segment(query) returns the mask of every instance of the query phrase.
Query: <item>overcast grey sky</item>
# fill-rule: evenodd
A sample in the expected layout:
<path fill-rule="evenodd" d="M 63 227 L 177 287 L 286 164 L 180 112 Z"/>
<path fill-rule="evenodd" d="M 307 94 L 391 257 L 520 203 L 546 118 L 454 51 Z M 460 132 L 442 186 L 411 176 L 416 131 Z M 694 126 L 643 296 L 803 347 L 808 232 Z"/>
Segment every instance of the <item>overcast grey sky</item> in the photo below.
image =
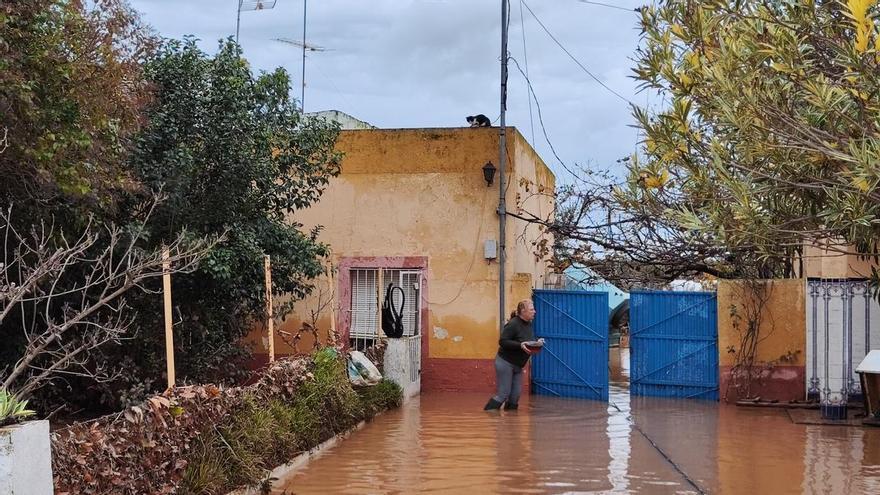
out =
<path fill-rule="evenodd" d="M 307 42 L 328 50 L 307 53 L 305 111 L 337 109 L 382 128 L 409 127 L 444 127 L 465 125 L 464 116 L 482 113 L 494 121 L 499 115 L 500 4 L 498 0 L 313 0 L 308 3 Z M 551 40 L 526 9 L 520 17 L 520 0 L 512 0 L 509 51 L 525 71 L 524 32 L 529 75 L 541 108 L 548 137 L 563 161 L 605 168 L 612 166 L 616 160 L 633 152 L 638 138 L 628 104 L 595 82 Z M 629 77 L 639 39 L 636 12 L 583 3 L 577 0 L 527 0 L 529 6 L 556 38 L 591 72 L 610 88 L 639 105 L 646 105 L 646 94 L 636 92 L 636 82 Z M 298 99 L 301 74 L 301 50 L 272 40 L 279 37 L 302 40 L 303 0 L 278 0 L 275 9 L 241 13 L 240 43 L 254 70 L 269 70 L 282 65 L 291 73 Z M 235 34 L 237 0 L 130 0 L 135 9 L 164 37 L 196 36 L 205 52 L 215 53 L 218 39 Z M 561 179 L 565 175 L 543 136 L 534 104 L 534 140 L 531 131 L 528 94 L 524 78 L 511 63 L 507 123 L 518 128 Z M 642 0 L 603 0 L 609 4 L 631 9 L 646 3 Z"/>

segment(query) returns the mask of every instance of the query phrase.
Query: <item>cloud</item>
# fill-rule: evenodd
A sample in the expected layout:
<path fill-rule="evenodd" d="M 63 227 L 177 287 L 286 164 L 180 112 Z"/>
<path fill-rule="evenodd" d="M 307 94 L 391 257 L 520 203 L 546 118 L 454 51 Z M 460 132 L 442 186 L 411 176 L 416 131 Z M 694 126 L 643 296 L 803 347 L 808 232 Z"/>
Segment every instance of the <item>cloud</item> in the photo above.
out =
<path fill-rule="evenodd" d="M 381 127 L 465 126 L 464 116 L 482 112 L 494 120 L 499 114 L 500 2 L 475 2 L 471 0 L 326 0 L 309 2 L 307 41 L 328 51 L 307 53 L 305 110 L 339 109 Z M 565 163 L 590 163 L 611 167 L 616 159 L 632 152 L 637 137 L 628 105 L 593 81 L 556 45 L 525 10 L 525 31 L 529 75 L 540 102 L 547 133 Z M 646 96 L 636 94 L 636 83 L 629 77 L 632 57 L 638 42 L 635 14 L 567 0 L 529 0 L 530 6 L 559 40 L 605 84 L 642 105 Z M 240 42 L 253 68 L 266 71 L 282 65 L 291 73 L 298 98 L 302 58 L 300 49 L 272 40 L 276 38 L 302 39 L 302 0 L 278 0 L 275 9 L 242 13 Z M 161 35 L 176 38 L 195 34 L 205 52 L 214 53 L 218 40 L 235 34 L 236 0 L 131 0 L 132 4 Z M 522 75 L 511 64 L 507 121 L 532 141 L 527 90 Z M 518 1 L 512 0 L 509 51 L 525 69 L 522 22 Z M 559 176 L 564 173 L 544 140 L 534 107 L 534 147 Z M 636 0 L 619 0 L 620 5 L 633 8 L 641 3 Z"/>

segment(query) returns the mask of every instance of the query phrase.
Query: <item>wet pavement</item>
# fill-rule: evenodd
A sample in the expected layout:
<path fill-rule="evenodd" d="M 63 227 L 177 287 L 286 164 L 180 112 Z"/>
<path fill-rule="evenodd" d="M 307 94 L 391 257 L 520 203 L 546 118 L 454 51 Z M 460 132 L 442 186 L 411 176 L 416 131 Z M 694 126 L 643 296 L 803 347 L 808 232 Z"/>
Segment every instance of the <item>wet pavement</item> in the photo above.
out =
<path fill-rule="evenodd" d="M 481 409 L 488 397 L 471 394 L 427 394 L 381 416 L 283 481 L 276 493 L 303 494 L 511 493 L 558 494 L 608 493 L 880 494 L 880 428 L 799 425 L 792 423 L 784 410 L 743 408 L 706 401 L 629 397 L 625 353 L 622 361 L 612 349 L 612 389 L 609 403 L 534 396 L 516 412 L 485 413 Z"/>

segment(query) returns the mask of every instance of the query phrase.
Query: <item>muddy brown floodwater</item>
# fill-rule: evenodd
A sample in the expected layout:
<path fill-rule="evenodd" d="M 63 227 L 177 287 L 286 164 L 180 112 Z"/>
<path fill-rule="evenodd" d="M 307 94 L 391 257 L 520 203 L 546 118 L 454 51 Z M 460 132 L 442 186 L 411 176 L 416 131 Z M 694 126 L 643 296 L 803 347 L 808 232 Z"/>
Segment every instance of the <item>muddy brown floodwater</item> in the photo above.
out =
<path fill-rule="evenodd" d="M 784 410 L 750 409 L 704 401 L 630 397 L 628 391 L 628 358 L 612 348 L 612 389 L 609 403 L 531 396 L 518 412 L 485 413 L 481 409 L 488 396 L 469 394 L 426 394 L 395 411 L 384 414 L 282 482 L 275 493 L 304 494 L 397 494 L 420 493 L 482 494 L 687 493 L 778 494 L 880 494 L 880 429 L 836 426 L 814 426 L 793 424 Z"/>

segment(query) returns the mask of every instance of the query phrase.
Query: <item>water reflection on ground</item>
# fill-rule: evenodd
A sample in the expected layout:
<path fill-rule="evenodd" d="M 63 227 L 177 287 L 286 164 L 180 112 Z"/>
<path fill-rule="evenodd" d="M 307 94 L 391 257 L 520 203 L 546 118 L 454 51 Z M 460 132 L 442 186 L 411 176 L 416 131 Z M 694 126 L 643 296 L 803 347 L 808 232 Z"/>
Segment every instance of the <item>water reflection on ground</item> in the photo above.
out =
<path fill-rule="evenodd" d="M 758 494 L 817 493 L 880 494 L 880 429 L 798 425 L 791 422 L 783 410 L 748 409 L 704 401 L 630 397 L 628 391 L 628 356 L 611 350 L 612 389 L 609 403 L 534 396 L 516 412 L 485 413 L 481 409 L 487 397 L 471 394 L 426 394 L 396 411 L 386 413 L 282 483 L 277 493 L 305 494 L 318 493 L 362 494 L 371 493 L 568 493 L 731 493 Z"/>

